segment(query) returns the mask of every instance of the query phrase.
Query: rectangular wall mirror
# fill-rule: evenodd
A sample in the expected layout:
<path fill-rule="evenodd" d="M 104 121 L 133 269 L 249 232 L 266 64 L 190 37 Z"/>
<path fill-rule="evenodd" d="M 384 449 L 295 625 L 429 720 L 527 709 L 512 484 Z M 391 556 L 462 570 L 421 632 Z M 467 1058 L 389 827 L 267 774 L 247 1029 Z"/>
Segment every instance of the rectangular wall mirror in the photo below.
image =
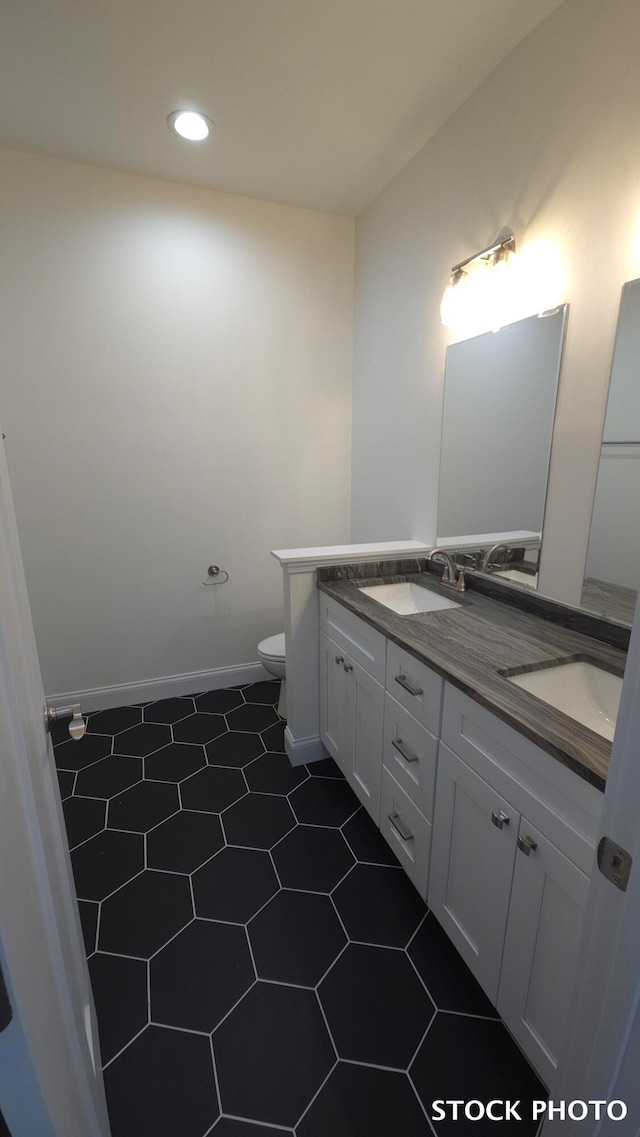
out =
<path fill-rule="evenodd" d="M 437 546 L 457 551 L 457 561 L 527 587 L 537 587 L 537 572 L 542 533 L 558 382 L 568 305 L 448 346 L 446 358 L 438 508 Z"/>
<path fill-rule="evenodd" d="M 582 607 L 625 623 L 632 623 L 640 580 L 640 279 L 623 285 L 614 352 L 582 595 Z"/>

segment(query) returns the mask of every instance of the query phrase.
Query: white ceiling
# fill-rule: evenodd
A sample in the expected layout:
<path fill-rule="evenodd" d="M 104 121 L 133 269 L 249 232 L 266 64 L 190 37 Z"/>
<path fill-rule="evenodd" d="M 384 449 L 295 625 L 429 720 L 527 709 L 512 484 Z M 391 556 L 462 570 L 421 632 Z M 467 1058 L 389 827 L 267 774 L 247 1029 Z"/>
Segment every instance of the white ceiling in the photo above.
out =
<path fill-rule="evenodd" d="M 333 212 L 357 215 L 522 38 L 562 2 L 558 0 L 0 0 L 0 144 Z M 218 127 L 213 141 L 190 145 L 168 132 L 166 115 L 179 108 L 202 110 Z"/>

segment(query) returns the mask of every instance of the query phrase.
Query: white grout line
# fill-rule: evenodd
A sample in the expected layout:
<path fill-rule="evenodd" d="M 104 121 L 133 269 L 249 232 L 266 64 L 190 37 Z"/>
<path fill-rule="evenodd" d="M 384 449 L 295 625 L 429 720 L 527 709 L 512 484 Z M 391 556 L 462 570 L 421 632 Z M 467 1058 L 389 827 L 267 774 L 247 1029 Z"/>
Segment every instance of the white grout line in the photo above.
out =
<path fill-rule="evenodd" d="M 116 1061 L 129 1047 L 134 1042 L 141 1036 L 148 1027 L 148 1022 L 144 1027 L 125 1044 L 117 1053 L 112 1056 L 107 1063 L 103 1064 L 103 1071 L 106 1071 L 112 1063 Z"/>
<path fill-rule="evenodd" d="M 433 1013 L 421 1038 L 413 1053 L 413 1054 L 406 1068 L 406 1072 L 408 1073 L 420 1050 L 436 1018 L 438 1013 L 437 1009 L 433 1003 L 433 1000 L 430 1000 L 434 1006 Z"/>
<path fill-rule="evenodd" d="M 339 1064 L 337 1060 L 336 1060 L 310 1101 L 298 1119 L 294 1127 L 294 1132 L 298 1127 L 304 1118 L 309 1111 L 324 1088 L 329 1079 Z"/>
<path fill-rule="evenodd" d="M 222 1025 L 238 1006 L 254 988 L 257 984 L 258 980 L 256 980 L 238 999 L 220 1020 L 217 1024 L 215 1028 L 211 1033 L 212 1042 L 213 1041 L 213 1037 Z"/>

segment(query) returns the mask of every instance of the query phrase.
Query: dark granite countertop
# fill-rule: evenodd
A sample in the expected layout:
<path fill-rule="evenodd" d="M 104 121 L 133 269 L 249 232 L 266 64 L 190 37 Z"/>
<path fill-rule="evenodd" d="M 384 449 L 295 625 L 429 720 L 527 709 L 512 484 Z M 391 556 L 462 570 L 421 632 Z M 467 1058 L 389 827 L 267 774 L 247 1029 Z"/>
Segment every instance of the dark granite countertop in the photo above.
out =
<path fill-rule="evenodd" d="M 433 572 L 408 573 L 347 580 L 348 566 L 341 566 L 337 573 L 344 579 L 325 579 L 331 570 L 323 570 L 317 586 L 397 644 L 422 661 L 600 790 L 604 790 L 612 745 L 608 740 L 513 684 L 500 671 L 516 673 L 539 669 L 540 664 L 579 659 L 592 662 L 621 676 L 627 655 L 617 648 L 469 588 L 464 594 L 442 588 Z M 387 584 L 405 580 L 414 582 L 460 603 L 459 608 L 402 617 L 357 590 L 359 585 Z"/>

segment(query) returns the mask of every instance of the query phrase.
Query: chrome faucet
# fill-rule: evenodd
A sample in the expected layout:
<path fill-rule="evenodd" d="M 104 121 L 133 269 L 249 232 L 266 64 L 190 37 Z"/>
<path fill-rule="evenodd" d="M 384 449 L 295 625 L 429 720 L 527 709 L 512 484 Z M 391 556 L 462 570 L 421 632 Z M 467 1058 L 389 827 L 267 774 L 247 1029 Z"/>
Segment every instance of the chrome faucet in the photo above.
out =
<path fill-rule="evenodd" d="M 496 543 L 485 553 L 480 564 L 480 571 L 486 572 L 490 564 L 492 558 L 498 551 L 503 550 L 508 554 L 509 552 L 509 547 L 502 543 Z"/>
<path fill-rule="evenodd" d="M 443 550 L 437 549 L 432 549 L 427 556 L 427 562 L 438 558 L 444 561 L 445 566 L 441 581 L 441 585 L 454 588 L 458 591 L 466 591 L 466 586 L 463 566 L 456 573 L 456 566 L 452 556 Z"/>

